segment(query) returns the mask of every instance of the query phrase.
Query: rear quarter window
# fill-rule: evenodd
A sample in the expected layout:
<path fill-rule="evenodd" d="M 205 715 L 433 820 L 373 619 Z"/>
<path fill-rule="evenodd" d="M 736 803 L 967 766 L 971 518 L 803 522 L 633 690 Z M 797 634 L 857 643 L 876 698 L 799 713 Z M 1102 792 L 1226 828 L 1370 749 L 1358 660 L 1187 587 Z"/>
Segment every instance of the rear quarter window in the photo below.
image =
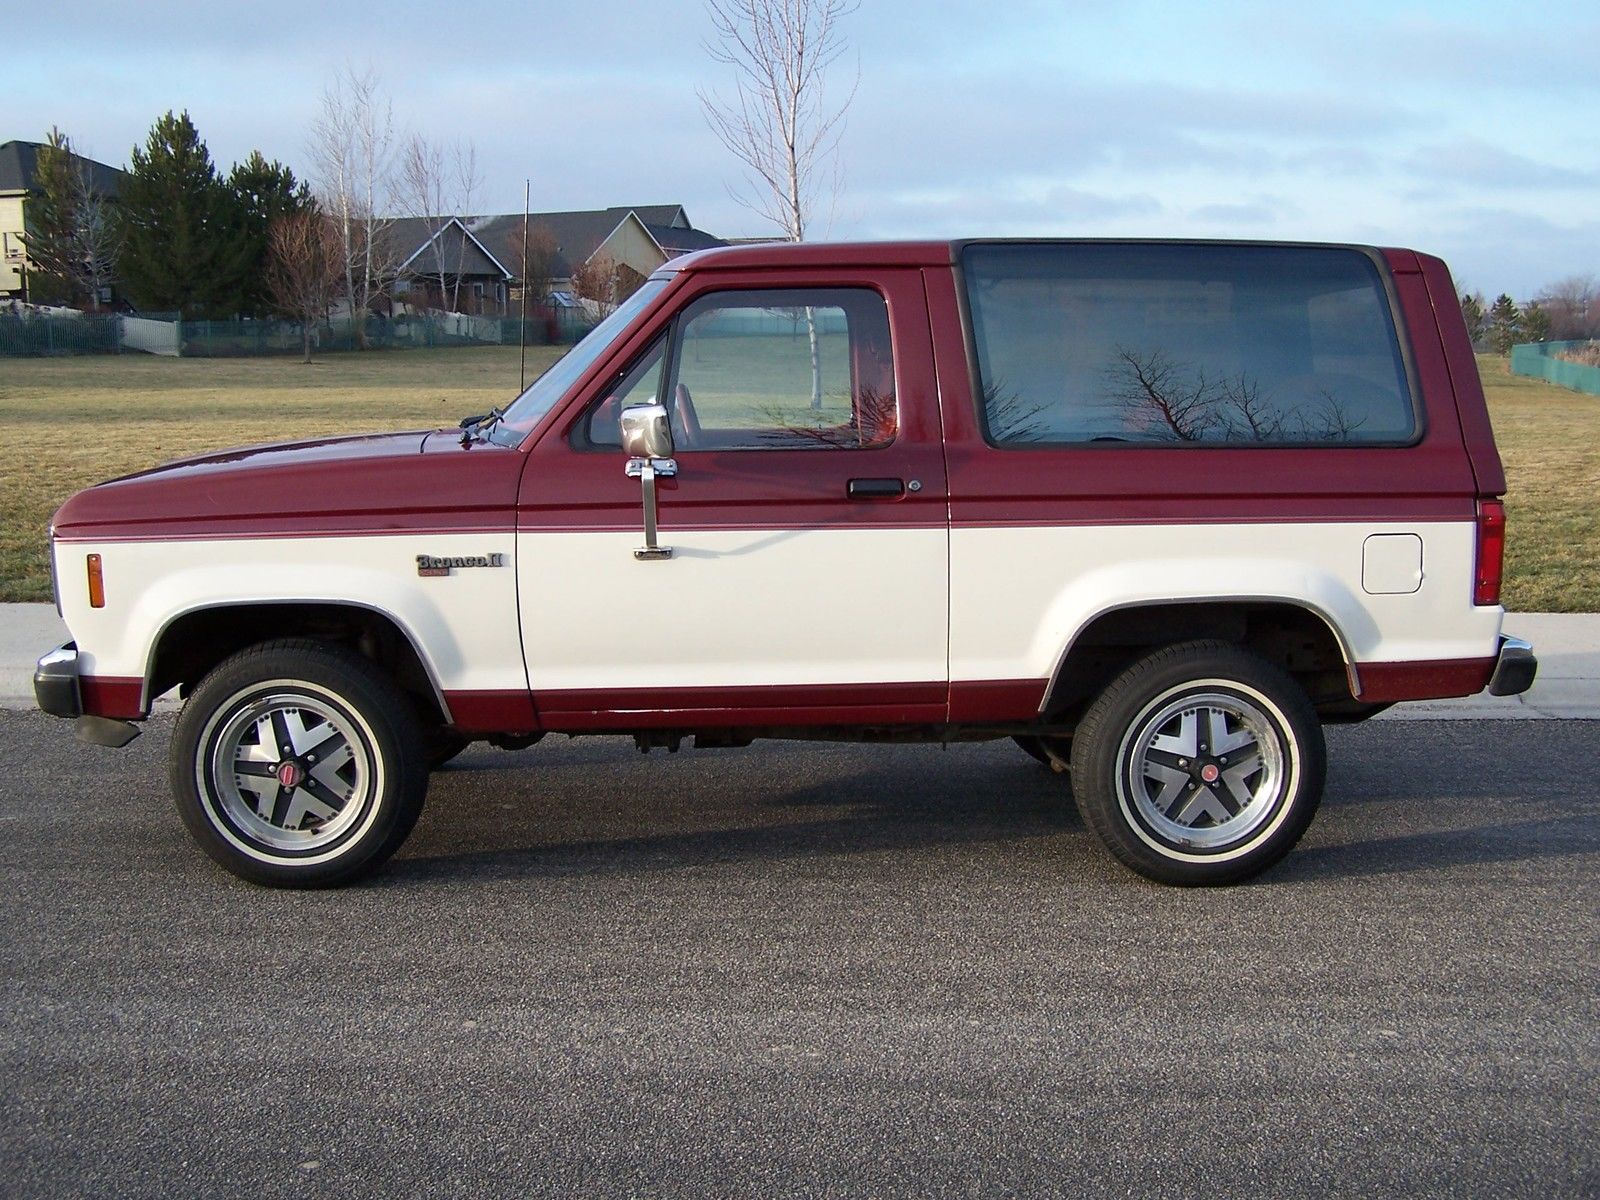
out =
<path fill-rule="evenodd" d="M 1383 277 L 1367 254 L 1350 248 L 1175 244 L 1018 244 L 969 244 L 961 256 L 986 436 L 998 446 L 1138 443 L 1168 445 L 1402 445 L 1414 442 L 1420 429 Z"/>

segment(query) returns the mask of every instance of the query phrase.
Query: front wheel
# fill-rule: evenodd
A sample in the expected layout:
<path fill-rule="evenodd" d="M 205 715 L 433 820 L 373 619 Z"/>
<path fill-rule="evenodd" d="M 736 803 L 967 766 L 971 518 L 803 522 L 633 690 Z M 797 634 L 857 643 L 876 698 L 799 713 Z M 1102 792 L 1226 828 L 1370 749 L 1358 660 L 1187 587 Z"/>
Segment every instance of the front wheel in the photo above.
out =
<path fill-rule="evenodd" d="M 200 682 L 180 714 L 172 744 L 170 774 L 177 809 L 188 830 L 208 855 L 229 871 L 254 883 L 293 887 L 324 887 L 347 883 L 379 867 L 403 842 L 421 813 L 428 770 L 426 738 L 407 699 L 371 662 L 343 648 L 299 639 L 265 643 L 229 657 Z"/>
<path fill-rule="evenodd" d="M 1171 646 L 1138 661 L 1108 686 L 1087 712 L 1073 740 L 1072 769 L 1077 800 L 1086 822 L 1115 856 L 1139 873 L 1161 882 L 1184 885 L 1228 884 L 1256 875 L 1281 859 L 1303 835 L 1320 803 L 1325 773 L 1325 750 L 1320 723 L 1306 694 L 1287 674 L 1252 652 L 1225 642 L 1195 642 Z"/>

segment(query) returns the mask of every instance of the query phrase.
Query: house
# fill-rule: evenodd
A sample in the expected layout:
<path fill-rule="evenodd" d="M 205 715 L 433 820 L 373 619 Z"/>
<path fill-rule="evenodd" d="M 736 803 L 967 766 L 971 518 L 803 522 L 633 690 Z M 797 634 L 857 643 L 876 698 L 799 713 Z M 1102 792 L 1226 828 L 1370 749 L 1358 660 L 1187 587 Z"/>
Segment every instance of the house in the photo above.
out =
<path fill-rule="evenodd" d="M 400 298 L 424 307 L 490 314 L 512 312 L 522 296 L 524 213 L 475 216 L 462 221 L 453 218 L 441 225 L 436 219 L 406 218 L 389 225 L 394 261 L 404 265 Z M 545 261 L 529 261 L 533 303 L 549 303 L 552 296 L 572 294 L 575 274 L 586 264 L 604 255 L 615 267 L 625 283 L 641 280 L 670 259 L 687 252 L 725 244 L 722 240 L 692 226 L 682 205 L 650 205 L 576 211 L 531 213 L 526 217 L 530 254 Z M 439 257 L 445 265 L 446 303 L 440 303 Z"/>
<path fill-rule="evenodd" d="M 40 194 L 37 184 L 37 157 L 44 144 L 14 139 L 0 144 L 0 299 L 28 300 L 28 262 L 22 235 L 25 231 L 25 208 L 29 198 Z M 94 160 L 74 155 L 94 194 L 111 199 L 118 194 L 125 172 Z"/>
<path fill-rule="evenodd" d="M 506 314 L 513 273 L 469 229 L 460 218 L 450 217 L 441 224 L 438 218 L 399 218 L 385 225 L 383 237 L 394 265 L 394 297 L 411 307 L 496 316 Z"/>

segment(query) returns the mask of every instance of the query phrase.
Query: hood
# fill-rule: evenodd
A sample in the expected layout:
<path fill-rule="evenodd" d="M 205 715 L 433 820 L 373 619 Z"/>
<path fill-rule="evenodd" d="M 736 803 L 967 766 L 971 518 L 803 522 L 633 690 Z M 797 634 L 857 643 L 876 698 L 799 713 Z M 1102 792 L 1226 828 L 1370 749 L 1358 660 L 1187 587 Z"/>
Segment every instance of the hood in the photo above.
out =
<path fill-rule="evenodd" d="M 112 484 L 159 477 L 168 479 L 191 478 L 218 471 L 275 469 L 330 461 L 349 462 L 366 458 L 414 455 L 420 453 L 430 431 L 406 431 L 395 433 L 354 435 L 240 447 L 179 459 L 108 481 Z"/>
<path fill-rule="evenodd" d="M 516 450 L 481 442 L 462 445 L 458 431 L 410 431 L 398 433 L 349 436 L 241 448 L 191 457 L 106 482 L 78 493 L 58 510 L 51 527 L 61 538 L 189 538 L 360 533 L 423 529 L 510 527 L 523 455 Z"/>

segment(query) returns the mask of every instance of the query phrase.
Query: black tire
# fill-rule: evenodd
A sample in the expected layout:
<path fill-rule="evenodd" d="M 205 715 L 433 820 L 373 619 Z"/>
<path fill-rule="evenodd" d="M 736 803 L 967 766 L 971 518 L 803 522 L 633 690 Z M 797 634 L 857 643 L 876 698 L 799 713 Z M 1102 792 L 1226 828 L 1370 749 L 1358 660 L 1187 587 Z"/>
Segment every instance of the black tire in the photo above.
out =
<path fill-rule="evenodd" d="M 1282 670 L 1246 649 L 1221 641 L 1199 641 L 1169 646 L 1134 663 L 1101 693 L 1078 726 L 1073 741 L 1072 769 L 1075 797 L 1086 823 L 1117 859 L 1147 878 L 1176 885 L 1221 885 L 1248 879 L 1280 861 L 1305 833 L 1320 803 L 1325 777 L 1325 747 L 1320 722 L 1304 690 Z"/>
<path fill-rule="evenodd" d="M 1055 772 L 1064 773 L 1070 771 L 1071 751 L 1071 738 L 1058 736 L 1016 735 L 1012 739 L 1016 745 L 1041 765 Z"/>
<path fill-rule="evenodd" d="M 329 887 L 348 883 L 378 868 L 404 842 L 421 812 L 427 787 L 427 739 L 408 700 L 372 662 L 340 647 L 305 639 L 286 639 L 256 645 L 224 660 L 196 686 L 179 716 L 171 746 L 170 780 L 179 815 L 202 849 L 229 872 L 254 883 L 284 887 Z"/>

